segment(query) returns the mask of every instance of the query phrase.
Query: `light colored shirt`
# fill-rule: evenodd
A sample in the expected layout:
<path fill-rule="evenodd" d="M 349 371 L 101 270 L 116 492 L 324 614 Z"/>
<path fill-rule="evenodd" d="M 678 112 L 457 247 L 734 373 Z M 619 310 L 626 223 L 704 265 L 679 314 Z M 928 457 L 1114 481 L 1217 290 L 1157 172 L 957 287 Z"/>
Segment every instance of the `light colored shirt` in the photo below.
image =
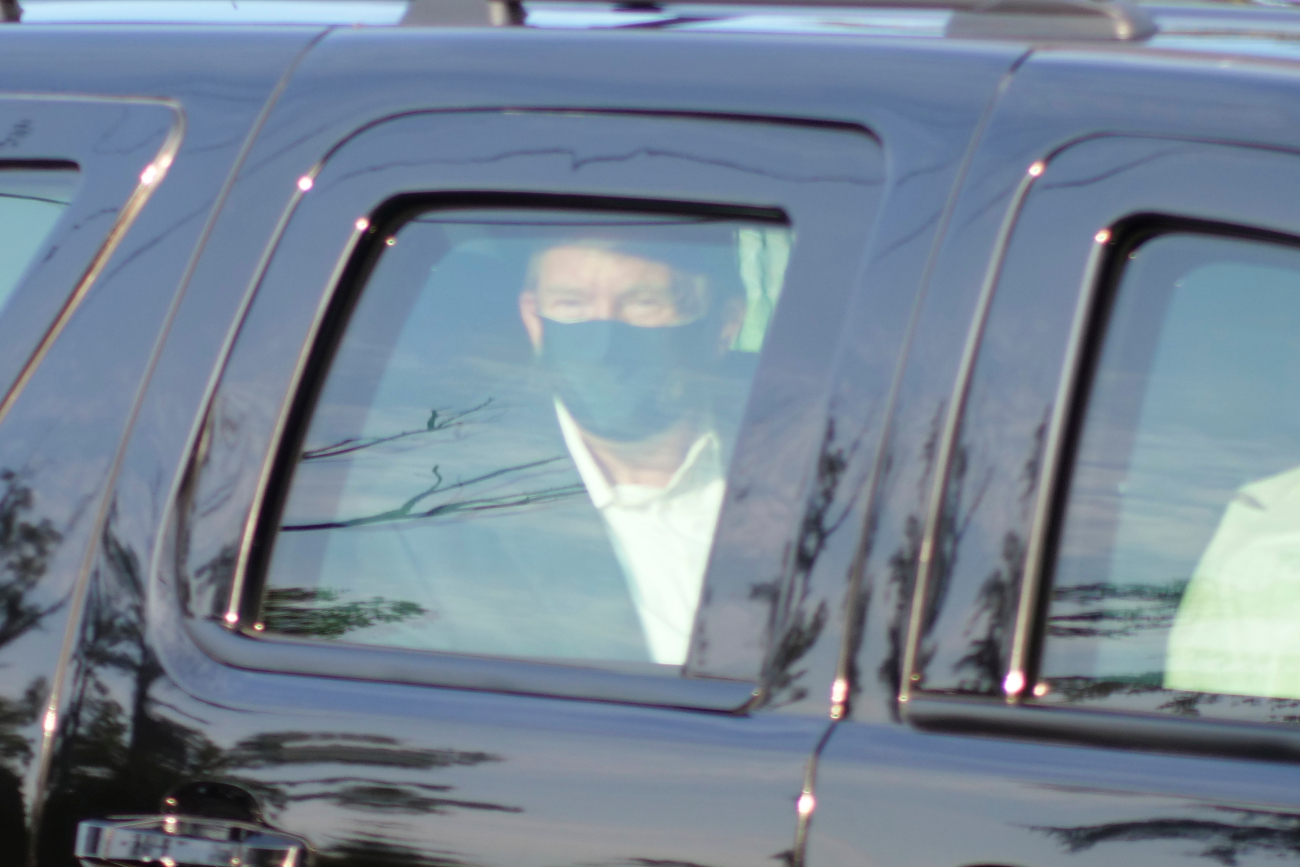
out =
<path fill-rule="evenodd" d="M 1278 698 L 1300 698 L 1300 467 L 1244 486 L 1229 504 L 1186 589 L 1168 641 L 1164 686 L 1169 689 Z"/>
<path fill-rule="evenodd" d="M 593 503 L 604 519 L 614 551 L 623 569 L 654 662 L 681 666 L 685 661 L 717 519 L 726 492 L 718 436 L 710 431 L 698 438 L 667 485 L 661 488 L 642 485 L 611 484 L 588 448 L 578 426 L 563 404 L 556 400 L 556 410 L 564 440 Z"/>

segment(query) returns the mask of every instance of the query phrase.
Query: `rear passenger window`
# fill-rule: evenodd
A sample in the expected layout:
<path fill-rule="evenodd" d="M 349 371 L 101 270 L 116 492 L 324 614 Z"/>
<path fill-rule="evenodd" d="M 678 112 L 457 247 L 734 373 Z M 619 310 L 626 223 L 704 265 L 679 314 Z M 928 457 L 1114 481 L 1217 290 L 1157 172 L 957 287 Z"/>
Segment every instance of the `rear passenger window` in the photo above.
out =
<path fill-rule="evenodd" d="M 35 168 L 22 163 L 6 165 L 0 162 L 0 310 L 4 306 L 39 252 L 45 240 L 72 199 L 78 180 L 79 171 L 69 163 L 47 168 Z"/>
<path fill-rule="evenodd" d="M 1300 249 L 1266 241 L 1188 233 L 1159 236 L 1128 254 L 1098 355 L 1069 485 L 1050 595 L 1037 694 L 1045 702 L 1232 718 L 1294 721 L 1300 712 L 1300 392 Z"/>
<path fill-rule="evenodd" d="M 338 337 L 300 447 L 268 566 L 257 630 L 282 637 L 515 658 L 616 662 L 674 673 L 685 659 L 726 481 L 727 465 L 767 327 L 779 297 L 792 238 L 784 223 L 693 214 L 493 208 L 416 211 L 370 231 L 371 265 Z"/>

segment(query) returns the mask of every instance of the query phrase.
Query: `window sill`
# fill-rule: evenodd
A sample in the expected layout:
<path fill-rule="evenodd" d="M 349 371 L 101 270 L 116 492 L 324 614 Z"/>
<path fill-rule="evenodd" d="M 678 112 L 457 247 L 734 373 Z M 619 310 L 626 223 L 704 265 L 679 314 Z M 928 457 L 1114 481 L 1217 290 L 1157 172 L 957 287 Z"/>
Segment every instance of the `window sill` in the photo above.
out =
<path fill-rule="evenodd" d="M 213 621 L 186 620 L 187 631 L 198 646 L 211 657 L 228 664 L 250 670 L 529 695 L 568 698 L 708 711 L 743 712 L 753 699 L 757 686 L 750 682 L 698 677 L 646 674 L 547 662 L 488 658 L 465 655 L 250 637 L 227 629 Z"/>
<path fill-rule="evenodd" d="M 994 700 L 935 695 L 915 694 L 903 708 L 904 719 L 918 729 L 935 732 L 1050 741 L 1103 747 L 1207 755 L 1275 761 L 1300 762 L 1300 726 L 1294 729 L 1283 725 L 1194 718 L 1180 718 L 1107 711 L 1041 707 L 1032 705 L 1014 706 Z"/>

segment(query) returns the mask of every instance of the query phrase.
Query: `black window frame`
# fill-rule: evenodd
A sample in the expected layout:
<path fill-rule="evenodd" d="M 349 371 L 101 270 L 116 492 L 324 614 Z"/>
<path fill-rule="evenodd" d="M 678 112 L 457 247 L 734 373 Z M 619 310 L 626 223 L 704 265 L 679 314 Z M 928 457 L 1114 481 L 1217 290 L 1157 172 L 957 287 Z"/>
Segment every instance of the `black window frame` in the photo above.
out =
<path fill-rule="evenodd" d="M 78 182 L 71 200 L 26 267 L 0 315 L 0 417 L 7 413 L 36 368 L 89 292 L 129 227 L 166 176 L 183 138 L 184 120 L 179 104 L 170 99 L 78 96 L 2 95 L 0 99 L 0 165 L 9 168 L 77 170 Z"/>
<path fill-rule="evenodd" d="M 1047 602 L 1073 462 L 1101 346 L 1128 253 L 1156 236 L 1190 232 L 1300 246 L 1300 220 L 1285 211 L 1282 190 L 1300 182 L 1300 160 L 1287 151 L 1204 142 L 1116 135 L 1077 139 L 1035 160 L 1015 194 L 969 332 L 941 443 L 924 538 L 932 557 L 921 564 L 912 599 L 904 674 L 897 699 L 903 719 L 922 730 L 1034 739 L 1086 745 L 1300 762 L 1300 728 L 1288 724 L 1171 716 L 1101 708 L 1076 708 L 1035 701 L 1032 693 L 1043 645 Z M 1059 371 L 1038 474 L 1030 482 L 1033 491 L 1023 569 L 1012 581 L 1018 595 L 1010 629 L 1012 646 L 1002 666 L 1002 690 L 978 696 L 924 688 L 923 624 L 933 621 L 941 600 L 931 588 L 938 564 L 934 552 L 980 360 L 1000 322 L 1025 313 L 996 307 L 996 295 L 1014 279 L 1023 298 L 1025 274 L 1015 273 L 1017 250 L 1052 240 L 1061 260 L 1050 273 L 1062 293 L 1046 302 L 1073 311 L 1051 332 L 1065 348 L 1053 369 Z M 1075 188 L 1070 209 L 1058 209 L 1049 228 L 1040 218 L 1045 209 L 1066 200 L 1052 186 L 1063 163 L 1067 173 L 1057 189 Z M 1217 168 L 1214 191 L 1187 181 L 1189 163 L 1203 167 L 1207 161 Z"/>
<path fill-rule="evenodd" d="M 458 211 L 518 210 L 657 215 L 743 221 L 790 229 L 789 219 L 780 209 L 660 200 L 641 200 L 545 193 L 537 194 L 465 193 L 449 194 L 403 194 L 383 203 L 366 219 L 367 227 L 324 310 L 314 344 L 307 350 L 297 393 L 292 397 L 278 451 L 272 463 L 240 585 L 232 591 L 231 607 L 238 606 L 240 623 L 257 624 L 260 620 L 271 556 L 305 437 L 352 314 L 384 250 L 387 238 L 394 236 L 411 218 L 432 213 L 454 214 Z M 735 702 L 742 691 L 728 681 L 716 679 L 717 702 Z M 664 695 L 653 674 L 642 674 L 644 687 L 649 694 Z M 321 646 L 321 640 L 278 635 L 273 640 Z M 463 656 L 502 664 L 535 662 L 467 654 Z M 618 664 L 592 660 L 589 670 L 618 669 Z M 539 665 L 557 665 L 537 659 Z"/>
<path fill-rule="evenodd" d="M 742 165 L 745 156 L 770 164 L 784 137 L 826 136 L 832 151 L 882 174 L 883 160 L 878 140 L 859 126 L 676 115 L 651 117 L 613 112 L 415 112 L 370 125 L 342 143 L 298 184 L 300 191 L 289 207 L 215 388 L 171 522 L 182 557 L 180 598 L 183 629 L 206 655 L 242 669 L 740 713 L 761 699 L 763 659 L 751 653 L 752 677 L 691 663 L 676 678 L 604 668 L 434 652 L 336 644 L 259 634 L 254 627 L 259 581 L 284 492 L 293 439 L 303 433 L 325 364 L 374 257 L 367 230 L 432 201 L 441 207 L 526 202 L 620 210 L 662 210 L 775 221 L 828 233 L 820 245 L 840 279 L 808 282 L 815 318 L 839 324 L 851 300 L 883 186 L 882 175 L 810 177 L 798 196 L 800 178 L 781 179 L 771 164 L 765 173 Z M 617 138 L 621 126 L 654 124 L 670 133 L 702 124 L 734 148 L 728 155 L 746 175 L 728 176 L 715 141 L 702 146 L 699 166 L 712 180 L 699 190 L 699 178 L 669 182 L 663 169 L 650 169 L 645 181 L 621 183 L 569 179 L 572 168 L 539 173 L 459 169 L 443 181 L 427 169 L 391 165 L 364 176 L 384 159 L 365 151 L 365 140 L 384 142 L 391 152 L 413 123 L 470 125 L 485 119 L 519 128 L 515 141 L 531 141 L 530 126 L 559 123 L 571 141 L 604 127 Z M 312 241 L 318 249 L 336 250 L 330 263 L 314 262 L 310 289 L 288 290 L 283 276 L 287 259 L 300 255 L 312 223 L 331 227 Z M 261 403 L 256 424 L 233 423 L 226 408 L 242 389 Z M 306 333 L 260 341 L 255 334 L 296 304 L 295 325 Z M 835 352 L 826 351 L 815 381 L 828 388 Z M 702 608 L 713 598 L 713 565 L 720 544 L 716 538 Z M 240 449 L 262 454 L 260 471 L 240 457 Z M 745 136 L 756 128 L 773 130 L 749 145 Z M 275 357 L 276 374 L 254 379 Z M 311 305 L 286 297 L 315 292 Z M 214 496 L 223 501 L 210 510 L 198 502 Z M 762 434 L 790 439 L 777 425 Z M 772 406 L 755 408 L 749 414 L 772 415 Z M 839 236 L 852 237 L 855 243 L 831 246 Z M 205 540 L 206 556 L 188 541 Z M 809 443 L 807 461 L 815 461 L 815 443 Z M 753 390 L 762 388 L 763 361 Z M 782 364 L 796 357 L 791 343 Z M 818 393 L 799 398 L 816 405 Z M 238 478 L 221 474 L 224 465 Z"/>

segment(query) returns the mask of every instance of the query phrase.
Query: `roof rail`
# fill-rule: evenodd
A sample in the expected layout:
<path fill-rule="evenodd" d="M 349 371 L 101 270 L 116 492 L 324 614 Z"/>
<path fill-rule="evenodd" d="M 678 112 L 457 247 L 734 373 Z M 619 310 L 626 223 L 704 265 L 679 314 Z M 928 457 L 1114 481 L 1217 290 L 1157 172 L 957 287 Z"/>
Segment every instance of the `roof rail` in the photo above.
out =
<path fill-rule="evenodd" d="M 629 12 L 651 12 L 682 7 L 709 7 L 709 14 L 691 15 L 692 20 L 717 17 L 721 7 L 749 7 L 782 7 L 791 11 L 835 8 L 952 10 L 953 14 L 945 34 L 959 38 L 1001 38 L 1041 40 L 1096 40 L 1129 41 L 1144 39 L 1154 34 L 1157 29 L 1151 17 L 1128 0 L 558 0 L 567 4 L 589 3 Z M 524 0 L 489 0 L 491 22 L 499 26 L 524 25 L 527 17 Z M 528 0 L 528 5 L 545 3 L 549 0 Z"/>
<path fill-rule="evenodd" d="M 1156 32 L 1156 25 L 1149 15 L 1126 0 L 991 0 L 968 8 L 956 8 L 946 31 L 947 36 L 962 38 L 995 38 L 1134 41 L 1148 38 Z"/>

